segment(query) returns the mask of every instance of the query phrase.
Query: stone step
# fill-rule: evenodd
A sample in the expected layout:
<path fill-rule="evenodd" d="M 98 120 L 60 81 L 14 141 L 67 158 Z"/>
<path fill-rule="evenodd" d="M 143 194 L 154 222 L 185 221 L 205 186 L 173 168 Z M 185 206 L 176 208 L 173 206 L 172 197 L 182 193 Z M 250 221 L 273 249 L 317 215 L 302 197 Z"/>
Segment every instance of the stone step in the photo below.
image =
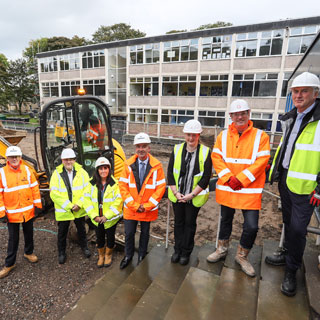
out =
<path fill-rule="evenodd" d="M 152 319 L 164 319 L 166 314 L 188 271 L 191 266 L 195 267 L 198 263 L 198 254 L 199 248 L 195 247 L 191 256 L 189 264 L 185 266 L 181 266 L 180 264 L 175 264 L 171 263 L 170 258 L 173 252 L 173 248 L 168 249 L 168 256 L 164 258 L 165 264 L 159 273 L 155 278 L 153 282 L 147 289 L 128 318 L 129 320 Z"/>
<path fill-rule="evenodd" d="M 297 274 L 298 290 L 295 297 L 287 297 L 281 293 L 280 288 L 284 274 L 284 267 L 271 266 L 265 263 L 265 257 L 276 251 L 279 243 L 269 240 L 264 241 L 261 268 L 261 278 L 259 286 L 259 291 L 257 311 L 257 319 L 262 320 L 305 320 L 309 319 L 309 313 L 306 295 L 306 289 L 304 283 L 304 277 L 303 273 L 300 269 Z"/>
<path fill-rule="evenodd" d="M 126 319 L 132 311 L 137 303 L 143 295 L 145 291 L 150 285 L 163 266 L 168 260 L 168 255 L 167 251 L 163 245 L 156 245 L 145 258 L 130 274 L 127 278 L 115 291 L 97 313 L 93 319 L 97 320 L 102 319 L 118 319 L 116 320 Z M 128 267 L 123 270 L 118 270 L 119 273 L 125 272 Z M 137 259 L 136 255 L 133 259 Z"/>
<path fill-rule="evenodd" d="M 208 255 L 215 251 L 215 244 L 211 243 L 206 243 L 200 248 L 198 256 L 199 260 L 199 262 L 197 268 L 198 268 L 205 271 L 213 273 L 217 275 L 220 275 L 224 264 L 224 260 L 214 263 L 208 263 L 206 259 Z"/>
<path fill-rule="evenodd" d="M 165 318 L 167 320 L 182 320 L 207 319 L 210 306 L 211 306 L 219 276 L 212 273 L 197 268 L 191 267 L 175 297 L 174 301 L 171 305 Z"/>
<path fill-rule="evenodd" d="M 305 251 L 303 260 L 305 269 L 305 277 L 307 293 L 311 310 L 311 319 L 320 319 L 320 273 L 318 269 L 318 263 L 319 265 L 318 256 L 320 253 L 319 247 L 315 247 L 312 243 L 308 244 Z"/>
<path fill-rule="evenodd" d="M 243 272 L 241 270 L 239 265 L 234 260 L 236 253 L 238 242 L 232 241 L 230 245 L 219 280 L 217 284 L 214 297 L 211 306 L 209 310 L 207 319 L 227 320 L 236 318 L 237 319 L 256 319 L 256 305 L 258 296 L 259 284 L 260 268 L 262 249 L 255 245 L 250 252 L 249 256 L 249 260 L 255 269 L 257 276 L 253 278 L 248 276 Z"/>

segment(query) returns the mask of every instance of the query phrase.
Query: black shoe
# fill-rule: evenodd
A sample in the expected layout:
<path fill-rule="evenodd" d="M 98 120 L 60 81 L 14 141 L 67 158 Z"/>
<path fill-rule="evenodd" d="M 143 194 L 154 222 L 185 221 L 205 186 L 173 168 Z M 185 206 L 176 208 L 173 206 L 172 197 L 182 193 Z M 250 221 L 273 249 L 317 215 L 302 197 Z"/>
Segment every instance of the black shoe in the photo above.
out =
<path fill-rule="evenodd" d="M 139 265 L 141 262 L 145 257 L 146 256 L 138 256 L 138 259 L 137 264 Z"/>
<path fill-rule="evenodd" d="M 281 292 L 285 295 L 290 297 L 295 296 L 297 289 L 296 271 L 289 270 L 287 267 L 285 271 L 284 279 L 281 285 Z"/>
<path fill-rule="evenodd" d="M 64 264 L 66 261 L 66 254 L 64 253 L 59 253 L 58 259 L 59 263 L 60 264 Z"/>
<path fill-rule="evenodd" d="M 82 250 L 86 258 L 90 258 L 91 256 L 91 252 L 88 247 L 89 246 L 86 246 L 82 248 Z"/>
<path fill-rule="evenodd" d="M 129 258 L 125 256 L 122 260 L 120 264 L 120 269 L 123 269 L 127 267 L 131 261 L 132 260 L 132 256 L 131 258 Z"/>
<path fill-rule="evenodd" d="M 180 253 L 174 252 L 171 257 L 171 262 L 174 263 L 178 263 L 180 259 Z"/>
<path fill-rule="evenodd" d="M 179 261 L 180 265 L 187 265 L 189 262 L 189 256 L 181 256 Z"/>
<path fill-rule="evenodd" d="M 281 266 L 286 264 L 286 259 L 285 259 L 288 252 L 286 248 L 279 248 L 279 250 L 273 253 L 274 254 L 270 256 L 266 256 L 265 261 L 268 264 L 276 266 Z"/>

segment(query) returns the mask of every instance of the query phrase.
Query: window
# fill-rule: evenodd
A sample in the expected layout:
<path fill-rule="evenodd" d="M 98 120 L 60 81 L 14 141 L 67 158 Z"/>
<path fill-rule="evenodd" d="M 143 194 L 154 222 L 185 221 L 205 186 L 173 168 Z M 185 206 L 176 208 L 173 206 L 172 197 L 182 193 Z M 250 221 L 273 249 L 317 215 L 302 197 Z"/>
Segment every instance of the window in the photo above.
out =
<path fill-rule="evenodd" d="M 173 110 L 163 109 L 161 115 L 161 123 L 168 124 L 182 124 L 188 121 L 189 120 L 194 119 L 194 111 L 192 110 Z"/>
<path fill-rule="evenodd" d="M 132 122 L 137 122 L 152 123 L 156 123 L 158 120 L 158 110 L 156 109 L 152 109 L 134 108 L 130 108 L 129 121 Z"/>
<path fill-rule="evenodd" d="M 200 96 L 227 96 L 228 86 L 228 75 L 202 75 L 201 77 L 200 90 Z"/>
<path fill-rule="evenodd" d="M 130 96 L 158 96 L 159 94 L 159 78 L 157 77 L 147 77 L 141 78 L 143 77 L 139 78 L 130 78 Z"/>
<path fill-rule="evenodd" d="M 308 48 L 312 42 L 318 29 L 318 27 L 314 25 L 315 26 L 309 26 L 293 28 L 290 29 L 290 35 L 287 54 L 303 54 Z"/>
<path fill-rule="evenodd" d="M 71 54 L 60 56 L 59 58 L 60 70 L 62 71 L 79 69 L 80 67 L 80 62 L 79 53 L 73 53 L 75 54 Z"/>
<path fill-rule="evenodd" d="M 45 97 L 57 97 L 59 96 L 58 83 L 59 82 L 47 82 L 45 83 L 41 83 L 42 92 L 42 96 Z"/>
<path fill-rule="evenodd" d="M 103 79 L 97 80 L 83 80 L 83 88 L 86 90 L 86 94 L 98 96 L 105 96 L 105 80 Z"/>
<path fill-rule="evenodd" d="M 232 36 L 230 35 L 227 35 L 223 36 L 218 36 L 203 38 L 202 45 L 202 60 L 217 59 L 221 59 L 230 58 L 231 56 L 231 46 Z"/>
<path fill-rule="evenodd" d="M 272 96 L 276 96 L 278 74 L 274 73 L 258 73 L 256 74 L 236 74 L 234 75 L 232 92 L 232 96 L 245 96 L 249 97 L 252 96 L 267 97 Z"/>
<path fill-rule="evenodd" d="M 84 69 L 91 68 L 95 68 L 104 67 L 105 65 L 105 58 L 104 51 L 87 51 L 89 52 L 84 52 L 82 55 L 82 66 Z"/>
<path fill-rule="evenodd" d="M 286 97 L 287 95 L 288 84 L 288 80 L 291 74 L 292 73 L 284 73 L 284 76 L 282 84 L 281 97 Z"/>
<path fill-rule="evenodd" d="M 41 72 L 53 72 L 58 71 L 57 58 L 55 57 L 49 57 L 47 58 L 41 58 L 40 61 L 40 68 Z"/>
<path fill-rule="evenodd" d="M 165 96 L 195 96 L 196 84 L 196 76 L 173 76 L 169 77 L 163 77 L 163 86 L 162 95 Z"/>
<path fill-rule="evenodd" d="M 236 52 L 236 57 L 241 57 L 256 56 L 257 54 L 258 35 L 257 31 L 252 33 L 239 34 L 237 35 Z"/>
<path fill-rule="evenodd" d="M 77 92 L 80 87 L 80 81 L 64 81 L 66 82 L 61 82 L 61 90 L 62 96 L 72 96 L 77 95 Z"/>
<path fill-rule="evenodd" d="M 159 62 L 160 56 L 160 45 L 159 43 L 156 43 L 152 44 L 141 45 L 131 46 L 130 49 L 130 64 L 156 63 Z"/>
<path fill-rule="evenodd" d="M 204 126 L 217 127 L 224 128 L 225 122 L 225 112 L 223 111 L 211 111 L 199 110 L 198 121 Z"/>
<path fill-rule="evenodd" d="M 254 127 L 267 131 L 271 131 L 272 121 L 272 114 L 270 113 L 262 113 L 252 112 L 250 118 L 253 122 Z"/>
<path fill-rule="evenodd" d="M 197 60 L 198 56 L 198 39 L 192 39 L 188 40 L 183 40 L 164 42 L 164 53 L 163 60 L 164 62 L 187 61 Z"/>
<path fill-rule="evenodd" d="M 259 51 L 259 56 L 280 55 L 281 55 L 283 40 L 283 30 L 272 30 L 274 31 L 269 31 L 261 32 L 261 37 Z"/>

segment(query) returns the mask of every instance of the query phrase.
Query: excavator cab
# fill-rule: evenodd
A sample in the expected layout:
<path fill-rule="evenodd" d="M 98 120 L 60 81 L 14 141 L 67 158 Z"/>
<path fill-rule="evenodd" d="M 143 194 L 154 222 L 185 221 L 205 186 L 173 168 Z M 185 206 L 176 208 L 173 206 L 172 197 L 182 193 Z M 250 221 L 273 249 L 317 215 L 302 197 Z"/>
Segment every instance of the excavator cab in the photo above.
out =
<path fill-rule="evenodd" d="M 115 152 L 114 142 L 118 145 L 116 141 L 112 139 L 111 120 L 110 112 L 108 106 L 99 98 L 92 96 L 76 96 L 65 98 L 57 99 L 45 105 L 42 110 L 40 117 L 40 138 L 42 161 L 46 172 L 49 178 L 55 169 L 61 162 L 60 156 L 63 148 L 72 148 L 75 152 L 77 156 L 76 161 L 81 164 L 91 177 L 95 169 L 95 162 L 98 157 L 103 156 L 109 159 L 114 170 L 114 150 Z M 124 158 L 124 154 L 120 145 L 122 153 L 120 157 Z"/>

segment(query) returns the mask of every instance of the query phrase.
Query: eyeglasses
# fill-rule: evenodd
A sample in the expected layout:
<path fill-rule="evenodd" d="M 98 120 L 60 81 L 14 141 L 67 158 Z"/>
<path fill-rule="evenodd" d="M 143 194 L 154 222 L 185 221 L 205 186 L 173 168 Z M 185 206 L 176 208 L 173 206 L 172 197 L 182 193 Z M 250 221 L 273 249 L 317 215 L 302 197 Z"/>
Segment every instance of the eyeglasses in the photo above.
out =
<path fill-rule="evenodd" d="M 233 117 L 244 117 L 248 115 L 248 112 L 246 111 L 242 112 L 231 113 L 232 118 Z"/>

